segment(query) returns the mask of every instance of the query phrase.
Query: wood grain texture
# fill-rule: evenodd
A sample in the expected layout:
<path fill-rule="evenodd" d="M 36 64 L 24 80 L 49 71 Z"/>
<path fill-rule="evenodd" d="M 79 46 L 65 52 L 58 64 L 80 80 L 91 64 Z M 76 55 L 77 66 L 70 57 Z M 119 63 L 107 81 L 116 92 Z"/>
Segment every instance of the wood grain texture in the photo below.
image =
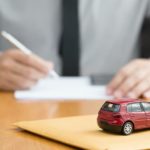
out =
<path fill-rule="evenodd" d="M 19 121 L 30 120 L 46 119 L 50 118 L 63 117 L 69 116 L 80 115 L 97 114 L 98 111 L 103 102 L 104 101 L 83 101 L 85 100 L 77 101 L 55 101 L 49 100 L 45 101 L 16 101 L 13 95 L 13 93 L 7 92 L 0 92 L 0 150 L 54 150 L 70 150 L 74 149 L 73 147 L 69 147 L 63 144 L 37 136 L 33 134 L 17 129 L 12 124 Z"/>

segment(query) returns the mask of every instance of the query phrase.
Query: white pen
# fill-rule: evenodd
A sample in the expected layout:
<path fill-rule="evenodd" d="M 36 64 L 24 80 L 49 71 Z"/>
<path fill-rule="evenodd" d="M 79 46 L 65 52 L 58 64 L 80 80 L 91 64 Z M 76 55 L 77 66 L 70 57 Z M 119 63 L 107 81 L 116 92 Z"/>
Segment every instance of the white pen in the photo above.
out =
<path fill-rule="evenodd" d="M 28 55 L 32 54 L 32 51 L 30 50 L 21 43 L 14 37 L 5 31 L 3 31 L 2 30 L 1 35 L 11 43 L 21 50 L 22 52 Z M 55 77 L 53 78 L 57 78 L 60 76 L 53 70 L 49 72 L 50 76 Z"/>

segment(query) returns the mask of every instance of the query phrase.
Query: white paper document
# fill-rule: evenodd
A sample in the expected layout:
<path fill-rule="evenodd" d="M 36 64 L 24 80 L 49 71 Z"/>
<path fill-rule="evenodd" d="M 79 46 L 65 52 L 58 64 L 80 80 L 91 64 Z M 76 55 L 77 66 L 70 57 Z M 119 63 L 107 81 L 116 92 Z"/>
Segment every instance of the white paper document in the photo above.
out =
<path fill-rule="evenodd" d="M 113 97 L 107 95 L 106 92 L 106 88 L 103 84 L 102 86 L 98 85 L 91 85 L 90 78 L 86 77 L 61 77 L 57 79 L 46 78 L 39 81 L 38 84 L 29 90 L 20 91 L 16 91 L 15 94 L 16 99 L 21 100 L 37 100 L 41 99 L 42 100 L 46 99 L 57 100 L 82 100 L 82 99 L 86 100 L 90 100 L 109 99 Z"/>

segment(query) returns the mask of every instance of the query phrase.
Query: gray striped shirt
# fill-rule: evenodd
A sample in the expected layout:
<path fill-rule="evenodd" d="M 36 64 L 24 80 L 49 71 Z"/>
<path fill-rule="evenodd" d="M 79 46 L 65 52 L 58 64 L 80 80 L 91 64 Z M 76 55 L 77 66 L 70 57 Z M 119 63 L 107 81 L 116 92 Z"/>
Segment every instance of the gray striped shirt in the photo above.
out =
<path fill-rule="evenodd" d="M 148 8 L 148 0 L 80 0 L 79 3 L 80 36 L 81 42 L 81 59 L 80 61 L 81 75 L 102 74 L 110 74 L 114 73 L 129 61 L 134 58 L 138 56 L 138 50 L 137 46 L 136 46 L 140 29 Z M 59 43 L 61 31 L 61 0 L 0 0 L 0 30 L 5 30 L 11 33 L 29 48 L 37 54 L 46 59 L 53 61 L 56 69 L 59 73 L 61 70 L 61 61 L 58 52 Z M 10 45 L 4 40 L 0 37 L 0 49 L 3 50 L 12 47 L 12 45 Z"/>

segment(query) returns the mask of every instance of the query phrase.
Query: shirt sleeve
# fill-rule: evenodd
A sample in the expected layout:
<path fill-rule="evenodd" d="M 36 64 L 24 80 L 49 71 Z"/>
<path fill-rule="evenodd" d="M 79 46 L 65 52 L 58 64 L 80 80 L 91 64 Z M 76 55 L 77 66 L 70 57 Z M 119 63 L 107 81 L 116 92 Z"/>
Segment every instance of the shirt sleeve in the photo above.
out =
<path fill-rule="evenodd" d="M 146 11 L 145 13 L 145 17 L 143 21 L 142 27 L 140 35 L 140 57 L 143 58 L 150 58 L 150 41 L 149 43 L 150 39 L 150 0 L 147 0 L 147 9 L 144 11 Z"/>
<path fill-rule="evenodd" d="M 150 18 L 150 0 L 146 0 L 149 1 L 147 3 L 147 7 L 146 11 L 145 18 Z"/>

